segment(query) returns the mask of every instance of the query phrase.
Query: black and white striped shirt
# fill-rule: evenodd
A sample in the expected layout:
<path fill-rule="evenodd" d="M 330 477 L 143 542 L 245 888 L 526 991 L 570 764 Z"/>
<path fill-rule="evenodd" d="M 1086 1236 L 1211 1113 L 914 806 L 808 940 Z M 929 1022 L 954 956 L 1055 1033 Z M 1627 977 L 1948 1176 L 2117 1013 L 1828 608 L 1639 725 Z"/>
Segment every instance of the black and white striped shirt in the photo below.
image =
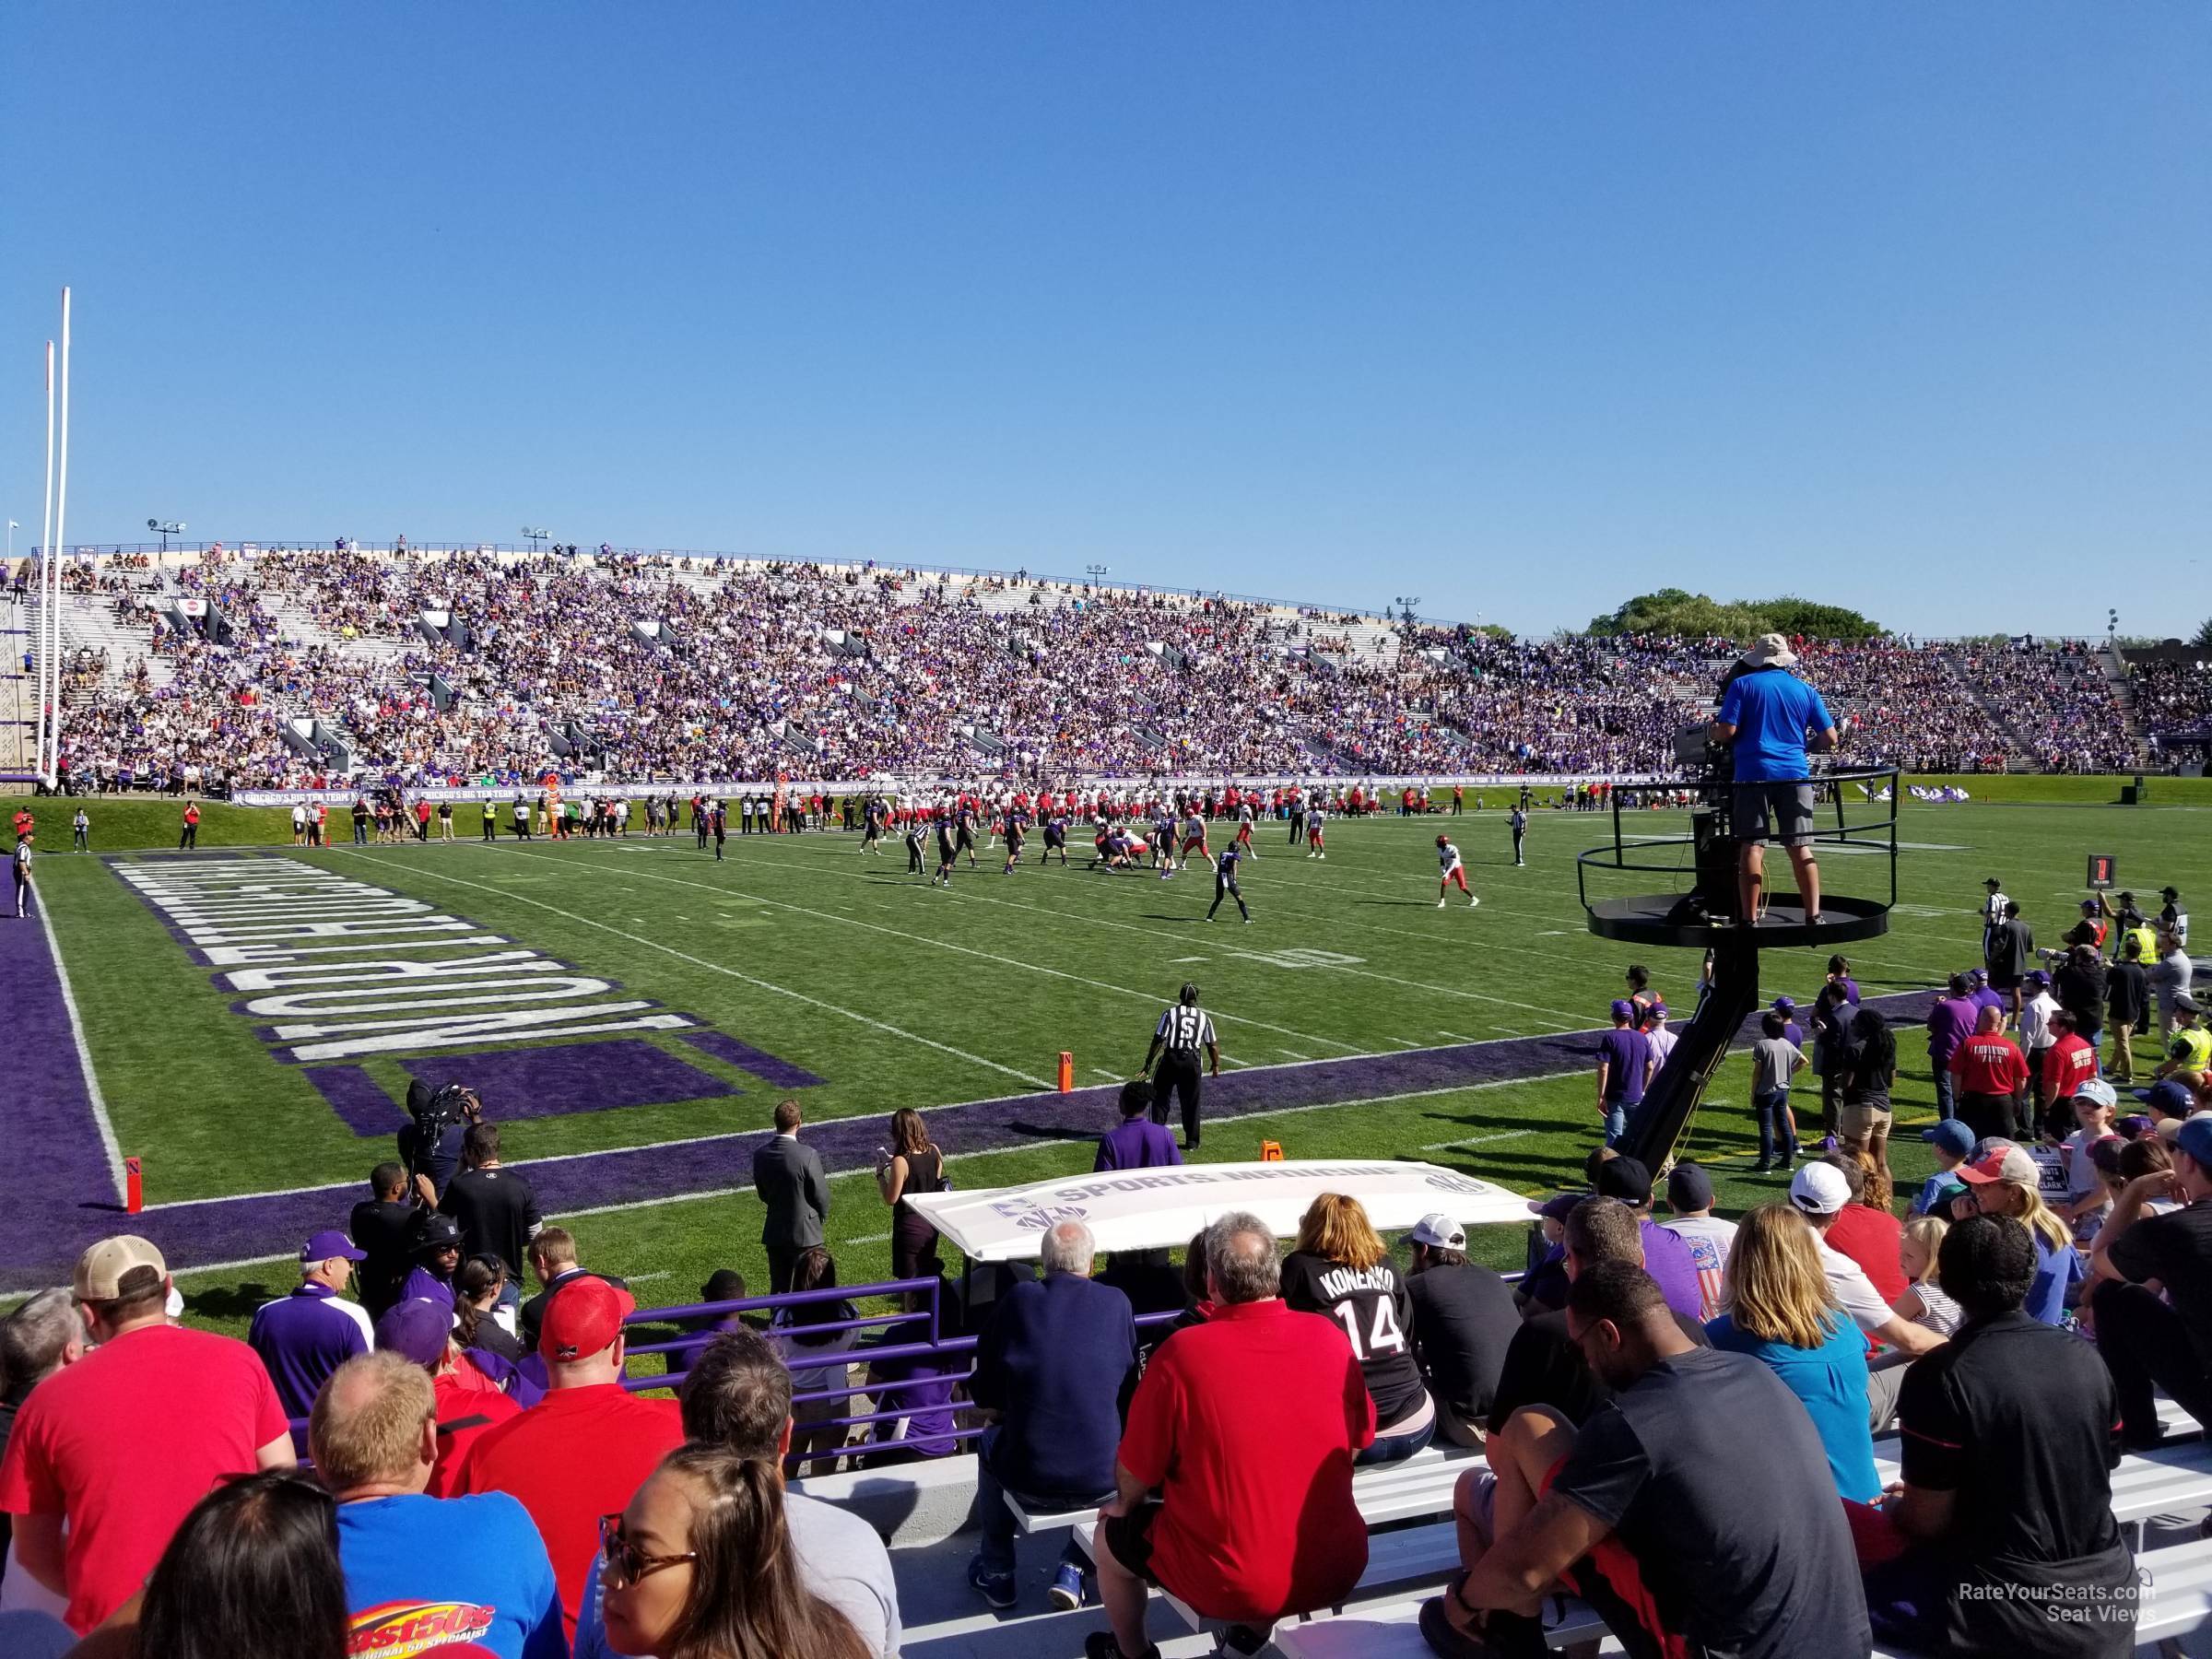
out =
<path fill-rule="evenodd" d="M 1180 1005 L 1168 1008 L 1162 1015 L 1155 1033 L 1170 1052 L 1196 1052 L 1203 1047 L 1214 1045 L 1216 1039 L 1210 1018 L 1200 1007 Z"/>

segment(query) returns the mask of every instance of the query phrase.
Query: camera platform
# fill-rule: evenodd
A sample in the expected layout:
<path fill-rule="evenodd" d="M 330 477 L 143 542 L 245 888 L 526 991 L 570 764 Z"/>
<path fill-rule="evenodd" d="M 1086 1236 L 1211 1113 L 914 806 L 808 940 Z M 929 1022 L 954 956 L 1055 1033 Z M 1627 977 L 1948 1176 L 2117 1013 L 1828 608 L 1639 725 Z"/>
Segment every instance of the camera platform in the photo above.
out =
<path fill-rule="evenodd" d="M 1590 930 L 1600 936 L 1633 944 L 1697 948 L 1725 948 L 1747 945 L 1758 947 L 1822 947 L 1877 936 L 1888 931 L 1888 902 L 1847 895 L 1824 895 L 1818 923 L 1807 924 L 1799 898 L 1794 891 L 1770 903 L 1764 916 L 1750 927 L 1711 913 L 1699 904 L 1685 905 L 1686 894 L 1669 893 L 1584 900 Z M 1769 865 L 1782 864 L 1785 878 L 1787 865 L 1777 849 L 1769 853 Z"/>
<path fill-rule="evenodd" d="M 1578 858 L 1578 889 L 1592 933 L 1623 943 L 1710 951 L 1710 970 L 1695 1013 L 1655 1077 L 1618 1149 L 1641 1160 L 1656 1176 L 1667 1169 L 1713 1074 L 1761 1000 L 1759 953 L 1764 948 L 1834 949 L 1887 933 L 1897 893 L 1897 768 L 1832 770 L 1815 777 L 1825 798 L 1817 814 L 1811 846 L 1822 867 L 1821 916 L 1808 923 L 1784 848 L 1769 844 L 1762 861 L 1768 903 L 1757 923 L 1738 920 L 1738 844 L 1729 821 L 1732 792 L 1724 780 L 1708 774 L 1704 782 L 1618 784 L 1612 790 L 1613 840 Z M 1672 804 L 1686 788 L 1695 795 L 1688 835 L 1641 834 L 1645 806 Z M 1831 890 L 1877 869 L 1886 876 L 1886 897 Z M 1674 890 L 1594 896 L 1592 884 L 1649 887 L 1653 877 L 1672 877 Z"/>

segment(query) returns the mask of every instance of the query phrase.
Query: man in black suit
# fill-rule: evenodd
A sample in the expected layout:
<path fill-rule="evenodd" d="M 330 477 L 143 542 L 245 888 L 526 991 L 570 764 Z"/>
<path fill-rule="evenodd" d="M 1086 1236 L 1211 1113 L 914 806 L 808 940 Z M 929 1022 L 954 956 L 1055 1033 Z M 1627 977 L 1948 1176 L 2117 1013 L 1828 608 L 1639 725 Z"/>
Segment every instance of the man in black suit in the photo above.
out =
<path fill-rule="evenodd" d="M 586 1279 L 600 1279 L 618 1288 L 628 1288 L 623 1278 L 586 1269 L 579 1265 L 576 1241 L 568 1229 L 546 1225 L 529 1241 L 528 1263 L 543 1288 L 522 1304 L 519 1313 L 520 1336 L 525 1350 L 536 1351 L 545 1317 L 556 1294 L 569 1284 Z"/>
<path fill-rule="evenodd" d="M 771 1295 L 789 1291 L 796 1259 L 804 1250 L 821 1244 L 830 1199 L 820 1155 L 797 1140 L 802 1111 L 794 1100 L 779 1102 L 774 1111 L 775 1135 L 755 1152 L 753 1170 L 755 1189 L 767 1207 L 761 1238 L 769 1259 Z"/>

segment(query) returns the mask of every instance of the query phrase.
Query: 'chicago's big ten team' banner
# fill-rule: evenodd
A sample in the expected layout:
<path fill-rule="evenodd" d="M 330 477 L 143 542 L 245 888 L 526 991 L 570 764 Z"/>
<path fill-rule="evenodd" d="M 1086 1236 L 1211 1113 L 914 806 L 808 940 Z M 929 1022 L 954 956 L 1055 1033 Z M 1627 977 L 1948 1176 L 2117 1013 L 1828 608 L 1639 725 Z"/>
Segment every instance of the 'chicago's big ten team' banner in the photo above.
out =
<path fill-rule="evenodd" d="M 722 780 L 690 782 L 566 780 L 569 794 L 610 798 L 671 797 L 687 800 L 696 794 L 716 798 L 772 794 L 843 796 L 871 794 L 928 796 L 959 789 L 998 795 L 1017 791 L 1062 793 L 1071 787 L 1088 797 L 1100 791 L 1125 795 L 1206 789 L 1352 788 L 1388 797 L 1409 788 L 1520 788 L 1553 791 L 1565 787 L 1668 782 L 1662 774 L 1644 772 L 1563 772 L 1351 776 L 1317 774 L 1246 776 L 1166 775 L 1143 779 L 1090 775 L 1045 781 L 912 776 L 814 780 Z M 232 792 L 233 804 L 254 807 L 313 805 L 345 806 L 374 783 L 360 786 L 287 789 L 250 788 Z M 535 783 L 403 787 L 407 801 L 453 802 L 510 801 L 519 794 L 534 798 L 545 786 Z"/>
<path fill-rule="evenodd" d="M 1016 1187 L 911 1195 L 912 1206 L 973 1262 L 1023 1259 L 1038 1254 L 1043 1233 L 1061 1221 L 1082 1220 L 1101 1251 L 1162 1248 L 1184 1242 L 1202 1228 L 1231 1210 L 1250 1211 L 1279 1237 L 1295 1236 L 1308 1206 L 1323 1193 L 1347 1194 L 1359 1199 L 1380 1231 L 1407 1230 L 1427 1214 L 1443 1213 L 1465 1226 L 1530 1222 L 1529 1202 L 1500 1186 L 1432 1164 L 1394 1160 L 1274 1160 L 1103 1172 L 1088 1177 L 1053 1179 Z"/>

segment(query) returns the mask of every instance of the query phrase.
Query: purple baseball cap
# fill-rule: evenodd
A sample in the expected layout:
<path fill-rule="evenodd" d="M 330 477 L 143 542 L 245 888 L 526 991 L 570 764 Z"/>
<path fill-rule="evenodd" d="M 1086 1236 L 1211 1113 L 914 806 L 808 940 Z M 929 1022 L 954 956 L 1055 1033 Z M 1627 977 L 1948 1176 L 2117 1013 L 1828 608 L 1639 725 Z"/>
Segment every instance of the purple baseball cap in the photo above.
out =
<path fill-rule="evenodd" d="M 1775 997 L 1771 1006 L 1772 1010 L 1785 1015 L 1794 1013 L 1797 1006 L 1794 998 L 1786 994 Z"/>
<path fill-rule="evenodd" d="M 1634 1005 L 1627 999 L 1615 999 L 1610 1006 L 1611 1018 L 1616 1020 L 1630 1019 L 1634 1018 L 1636 1013 Z"/>
<path fill-rule="evenodd" d="M 413 1363 L 432 1368 L 442 1359 L 452 1334 L 452 1314 L 443 1303 L 420 1298 L 400 1301 L 388 1310 L 375 1326 L 376 1347 L 400 1353 Z"/>
<path fill-rule="evenodd" d="M 317 1263 L 338 1257 L 356 1263 L 367 1260 L 367 1253 L 357 1248 L 345 1231 L 334 1229 L 318 1231 L 308 1240 L 301 1249 L 300 1258 L 304 1263 Z"/>

